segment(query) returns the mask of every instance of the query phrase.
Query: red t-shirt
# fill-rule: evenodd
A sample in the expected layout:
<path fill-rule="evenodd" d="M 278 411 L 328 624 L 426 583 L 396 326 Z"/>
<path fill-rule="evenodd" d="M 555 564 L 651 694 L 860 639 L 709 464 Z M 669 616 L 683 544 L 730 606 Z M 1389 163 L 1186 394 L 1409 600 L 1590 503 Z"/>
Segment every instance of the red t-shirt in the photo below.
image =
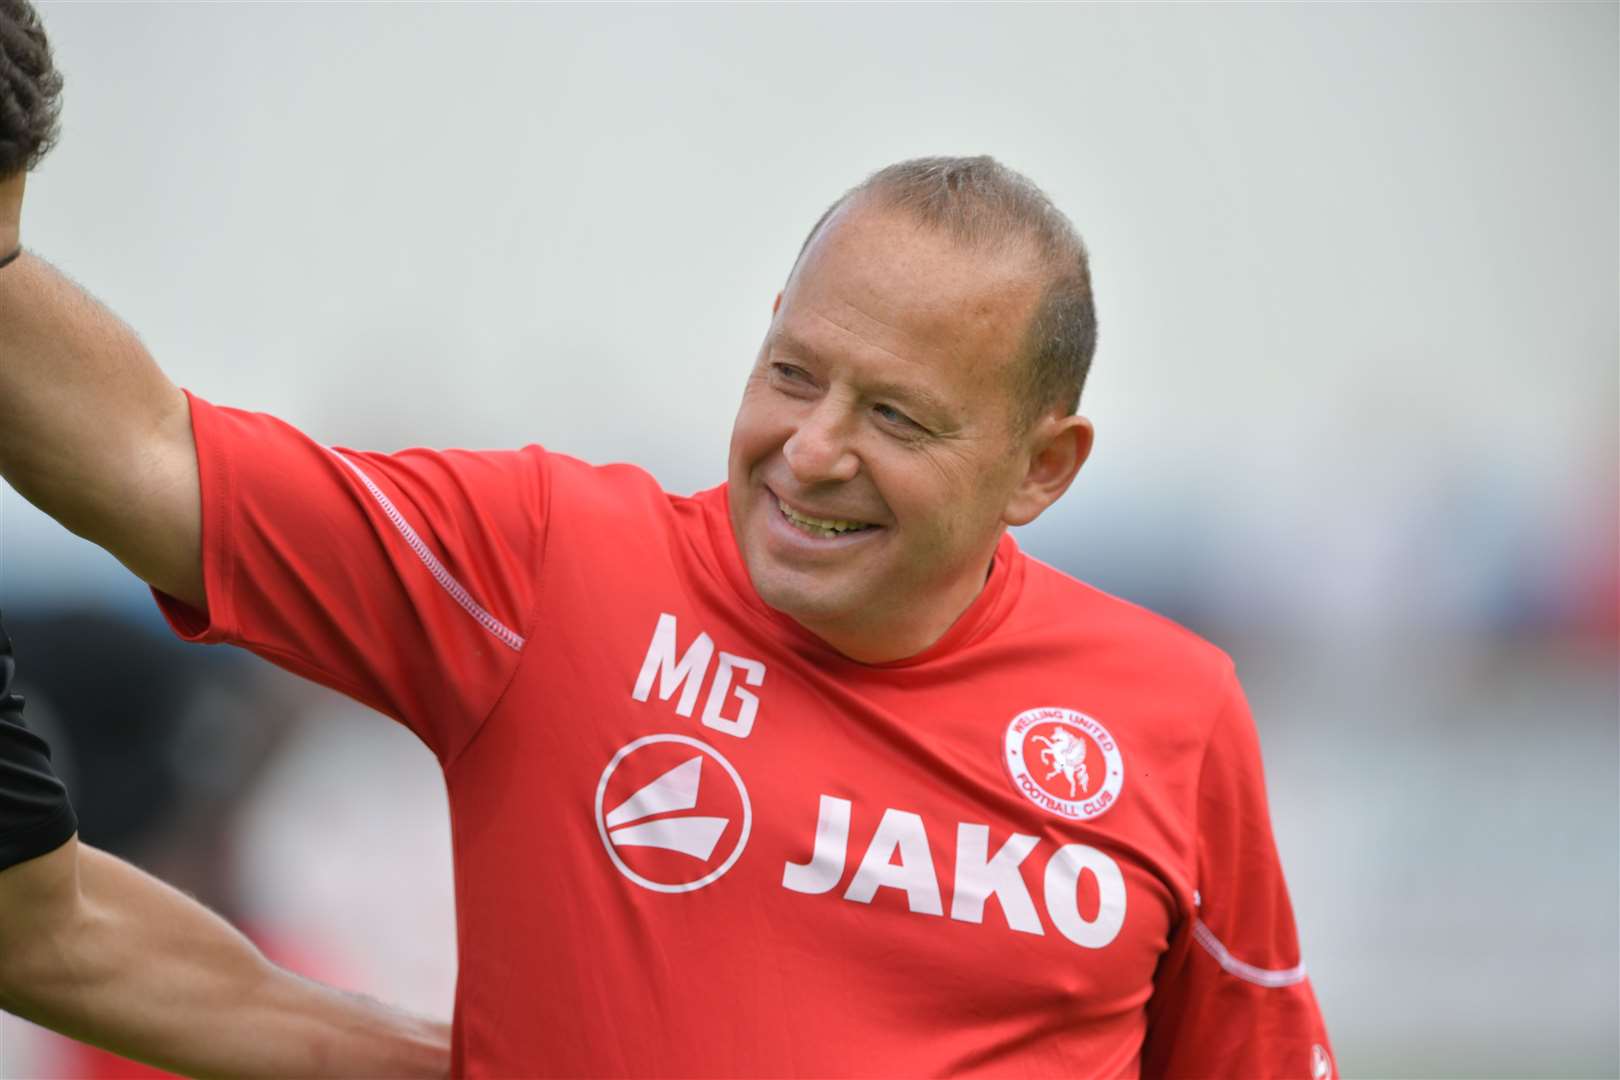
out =
<path fill-rule="evenodd" d="M 1327 1035 L 1298 955 L 1295 926 L 1270 830 L 1256 733 L 1228 658 L 1187 631 L 1037 563 L 1004 537 L 984 592 L 936 645 L 904 662 L 867 666 L 846 659 L 757 598 L 731 535 L 724 488 L 673 497 L 635 467 L 594 467 L 548 451 L 363 453 L 323 447 L 273 418 L 192 401 L 202 485 L 208 618 L 165 598 L 174 627 L 189 639 L 234 642 L 401 720 L 435 752 L 445 769 L 452 823 L 460 964 L 453 1046 L 456 1075 L 889 1076 L 925 1074 L 1331 1076 Z"/>

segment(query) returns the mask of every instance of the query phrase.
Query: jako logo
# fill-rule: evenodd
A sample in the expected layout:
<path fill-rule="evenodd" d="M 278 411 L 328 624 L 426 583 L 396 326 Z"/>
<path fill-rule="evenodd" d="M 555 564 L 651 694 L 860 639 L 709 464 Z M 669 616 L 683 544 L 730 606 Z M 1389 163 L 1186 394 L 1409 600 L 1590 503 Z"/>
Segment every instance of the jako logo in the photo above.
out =
<path fill-rule="evenodd" d="M 1071 843 L 1059 847 L 1046 861 L 1042 894 L 1050 921 L 1063 936 L 1083 948 L 1100 949 L 1114 941 L 1125 923 L 1127 896 L 1122 872 L 1112 856 L 1085 844 Z M 1041 843 L 1038 836 L 1013 833 L 990 855 L 990 829 L 986 824 L 958 823 L 956 830 L 956 851 L 950 919 L 983 924 L 986 901 L 995 896 L 1009 929 L 1038 936 L 1046 933 L 1020 867 Z M 944 916 L 940 882 L 924 820 L 916 813 L 887 807 L 843 895 L 843 899 L 870 905 L 880 888 L 891 888 L 904 894 L 911 913 Z M 786 862 L 781 884 L 791 891 L 814 895 L 831 892 L 843 881 L 850 854 L 852 801 L 824 794 L 820 798 L 811 858 L 806 862 Z"/>
<path fill-rule="evenodd" d="M 595 797 L 595 817 L 600 836 L 614 865 L 630 880 L 647 889 L 667 893 L 690 892 L 710 884 L 729 871 L 741 855 L 751 830 L 751 807 L 744 784 L 734 767 L 715 749 L 695 739 L 674 733 L 645 736 L 624 746 L 614 755 L 600 778 Z"/>

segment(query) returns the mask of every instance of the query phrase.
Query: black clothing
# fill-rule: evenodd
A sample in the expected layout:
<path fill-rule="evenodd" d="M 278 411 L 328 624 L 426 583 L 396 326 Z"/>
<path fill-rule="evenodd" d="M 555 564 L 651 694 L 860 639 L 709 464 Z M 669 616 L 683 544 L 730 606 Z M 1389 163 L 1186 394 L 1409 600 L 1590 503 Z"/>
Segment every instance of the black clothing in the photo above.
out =
<path fill-rule="evenodd" d="M 66 790 L 51 768 L 49 747 L 44 740 L 27 728 L 22 718 L 23 698 L 11 692 L 14 663 L 10 640 L 0 624 L 0 870 L 50 852 L 66 842 L 77 830 L 77 820 Z"/>

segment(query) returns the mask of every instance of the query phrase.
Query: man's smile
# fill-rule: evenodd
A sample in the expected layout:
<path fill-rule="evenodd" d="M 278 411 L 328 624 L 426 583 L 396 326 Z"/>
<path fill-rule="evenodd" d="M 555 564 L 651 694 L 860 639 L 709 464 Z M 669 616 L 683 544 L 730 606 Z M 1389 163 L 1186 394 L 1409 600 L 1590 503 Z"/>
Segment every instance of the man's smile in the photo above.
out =
<path fill-rule="evenodd" d="M 875 527 L 867 523 L 848 519 L 818 517 L 796 511 L 778 496 L 777 503 L 782 514 L 791 522 L 812 535 L 831 536 L 867 529 Z"/>
<path fill-rule="evenodd" d="M 792 535 L 842 547 L 880 531 L 882 526 L 851 518 L 815 515 L 791 506 L 767 486 L 766 490 L 778 511 L 773 517 L 785 524 Z"/>

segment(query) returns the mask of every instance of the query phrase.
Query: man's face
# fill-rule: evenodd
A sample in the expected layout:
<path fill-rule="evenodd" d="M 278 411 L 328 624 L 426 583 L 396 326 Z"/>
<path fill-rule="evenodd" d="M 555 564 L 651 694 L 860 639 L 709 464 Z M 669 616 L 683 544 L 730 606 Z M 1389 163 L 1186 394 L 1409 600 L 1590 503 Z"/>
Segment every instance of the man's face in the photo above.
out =
<path fill-rule="evenodd" d="M 782 295 L 735 420 L 728 470 L 732 524 L 754 585 L 764 600 L 854 658 L 876 662 L 911 655 L 935 641 L 981 590 L 997 542 L 1029 466 L 1028 440 L 1014 434 L 1013 365 L 1041 286 L 1025 258 L 975 253 L 893 211 L 855 206 L 837 212 L 806 251 Z"/>

